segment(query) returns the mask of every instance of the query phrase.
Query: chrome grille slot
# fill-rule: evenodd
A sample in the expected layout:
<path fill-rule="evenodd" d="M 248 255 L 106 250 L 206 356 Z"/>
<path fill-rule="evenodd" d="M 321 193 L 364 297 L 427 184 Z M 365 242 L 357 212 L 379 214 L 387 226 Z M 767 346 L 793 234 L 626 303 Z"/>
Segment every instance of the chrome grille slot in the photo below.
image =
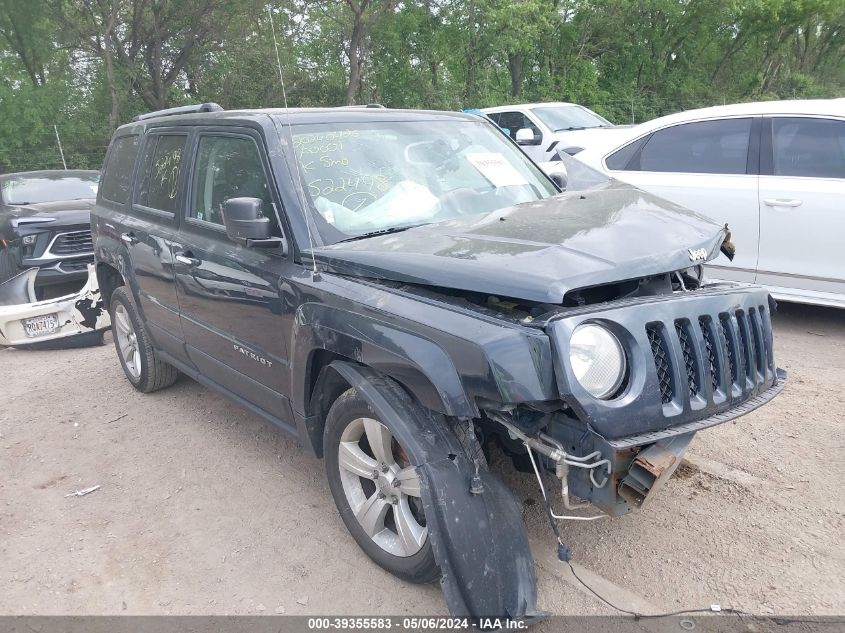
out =
<path fill-rule="evenodd" d="M 666 404 L 671 402 L 674 394 L 671 366 L 669 360 L 669 354 L 663 333 L 663 325 L 660 323 L 651 323 L 646 325 L 646 332 L 654 359 L 661 397 L 662 403 Z"/>
<path fill-rule="evenodd" d="M 77 231 L 58 234 L 55 238 L 49 250 L 55 255 L 70 255 L 91 253 L 93 249 L 92 235 L 90 230 Z"/>

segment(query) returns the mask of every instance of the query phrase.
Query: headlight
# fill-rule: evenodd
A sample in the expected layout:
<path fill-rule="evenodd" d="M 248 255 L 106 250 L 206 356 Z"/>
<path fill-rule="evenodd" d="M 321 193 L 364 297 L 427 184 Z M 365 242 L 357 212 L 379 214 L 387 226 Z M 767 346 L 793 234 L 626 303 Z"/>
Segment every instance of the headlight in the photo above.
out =
<path fill-rule="evenodd" d="M 22 238 L 22 244 L 26 246 L 29 246 L 34 245 L 37 239 L 37 235 L 33 234 L 29 234 L 31 235 L 27 235 Z"/>
<path fill-rule="evenodd" d="M 600 399 L 609 399 L 619 390 L 625 377 L 626 369 L 626 356 L 618 339 L 607 328 L 594 324 L 587 324 L 576 327 L 570 340 L 570 361 L 572 369 L 581 386 L 594 397 Z"/>

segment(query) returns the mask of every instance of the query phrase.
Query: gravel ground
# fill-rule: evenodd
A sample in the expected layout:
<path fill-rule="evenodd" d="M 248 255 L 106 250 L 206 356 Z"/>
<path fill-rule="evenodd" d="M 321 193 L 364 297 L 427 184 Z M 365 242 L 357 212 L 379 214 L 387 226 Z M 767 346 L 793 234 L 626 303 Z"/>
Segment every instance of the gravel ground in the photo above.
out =
<path fill-rule="evenodd" d="M 111 344 L 80 350 L 34 352 L 0 349 L 0 614 L 432 614 L 446 611 L 439 587 L 404 584 L 370 563 L 348 534 L 334 508 L 320 461 L 306 455 L 291 438 L 185 377 L 170 389 L 149 396 L 136 393 L 124 379 Z M 790 373 L 788 387 L 772 404 L 746 417 L 699 434 L 691 446 L 689 461 L 646 510 L 622 518 L 563 526 L 580 576 L 618 606 L 640 610 L 702 607 L 717 603 L 758 613 L 797 614 L 845 614 L 844 453 L 842 423 L 845 413 L 845 312 L 783 303 L 776 319 L 776 359 Z M 557 560 L 531 477 L 513 473 L 500 458 L 493 463 L 525 502 L 525 515 L 537 564 L 541 606 L 557 614 L 600 614 L 614 611 L 585 590 Z M 99 484 L 102 488 L 84 497 L 65 497 L 69 492 Z"/>

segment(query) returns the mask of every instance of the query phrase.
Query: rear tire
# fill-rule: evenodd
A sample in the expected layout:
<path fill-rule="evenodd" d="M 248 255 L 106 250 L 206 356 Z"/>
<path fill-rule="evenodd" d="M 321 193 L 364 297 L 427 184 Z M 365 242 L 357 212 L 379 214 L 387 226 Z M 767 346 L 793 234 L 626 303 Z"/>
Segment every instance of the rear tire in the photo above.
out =
<path fill-rule="evenodd" d="M 129 382 L 140 392 L 149 393 L 168 387 L 175 382 L 179 374 L 176 368 L 160 359 L 152 346 L 147 332 L 140 318 L 130 293 L 126 287 L 119 287 L 112 293 L 109 303 L 109 309 L 112 325 L 114 342 L 120 363 Z"/>
<path fill-rule="evenodd" d="M 372 560 L 387 571 L 408 582 L 429 583 L 441 574 L 435 560 L 420 497 L 419 480 L 405 450 L 397 443 L 392 427 L 395 422 L 380 420 L 356 390 L 350 389 L 340 395 L 329 410 L 324 433 L 324 457 L 329 486 L 342 519 L 356 542 Z M 371 443 L 381 447 L 373 450 Z M 342 453 L 345 466 L 340 465 Z"/>

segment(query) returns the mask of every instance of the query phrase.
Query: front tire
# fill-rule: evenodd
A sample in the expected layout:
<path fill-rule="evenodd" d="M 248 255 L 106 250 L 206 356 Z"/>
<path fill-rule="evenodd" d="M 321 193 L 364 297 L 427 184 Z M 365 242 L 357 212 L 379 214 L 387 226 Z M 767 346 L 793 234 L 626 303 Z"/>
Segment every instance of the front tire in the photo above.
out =
<path fill-rule="evenodd" d="M 112 294 L 109 303 L 109 310 L 112 324 L 114 344 L 123 370 L 130 383 L 141 393 L 150 393 L 172 385 L 178 377 L 178 370 L 160 359 L 151 344 L 146 330 L 138 314 L 130 293 L 126 287 L 119 287 Z"/>
<path fill-rule="evenodd" d="M 379 420 L 363 398 L 353 389 L 348 389 L 334 402 L 327 416 L 324 437 L 325 464 L 329 486 L 342 519 L 358 544 L 371 559 L 384 569 L 408 582 L 419 583 L 431 582 L 439 576 L 422 505 L 419 477 L 406 451 L 397 441 L 391 427 L 396 422 Z"/>

